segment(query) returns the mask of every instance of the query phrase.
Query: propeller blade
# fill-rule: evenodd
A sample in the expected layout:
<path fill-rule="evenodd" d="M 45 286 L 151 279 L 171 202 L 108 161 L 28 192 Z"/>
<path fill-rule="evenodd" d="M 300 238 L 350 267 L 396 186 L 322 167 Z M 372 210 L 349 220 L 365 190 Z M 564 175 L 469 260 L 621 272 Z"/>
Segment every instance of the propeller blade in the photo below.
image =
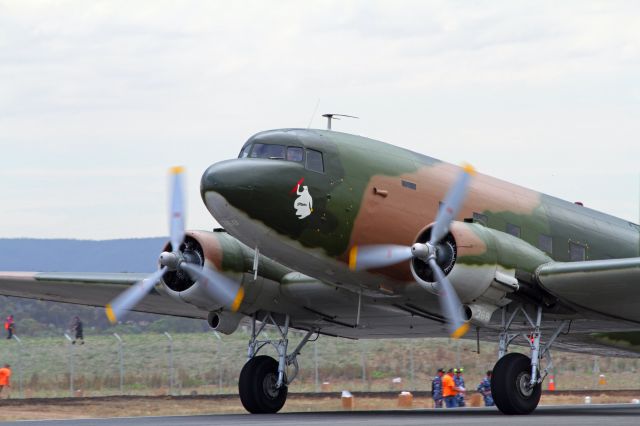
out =
<path fill-rule="evenodd" d="M 201 268 L 189 263 L 182 263 L 179 267 L 191 275 L 193 279 L 200 281 L 200 284 L 218 301 L 233 312 L 237 312 L 244 298 L 244 287 L 237 282 L 229 278 L 216 270 L 207 267 Z"/>
<path fill-rule="evenodd" d="M 465 335 L 469 329 L 469 325 L 464 319 L 462 315 L 461 303 L 453 287 L 444 273 L 434 258 L 429 258 L 429 264 L 436 277 L 439 287 L 439 298 L 443 314 L 447 320 L 451 338 L 457 339 Z"/>
<path fill-rule="evenodd" d="M 431 237 L 429 243 L 433 245 L 437 244 L 448 232 L 450 224 L 456 217 L 464 201 L 467 192 L 468 186 L 471 176 L 475 174 L 475 170 L 471 165 L 467 164 L 463 168 L 456 182 L 447 193 L 438 213 L 436 220 L 431 232 Z"/>
<path fill-rule="evenodd" d="M 370 245 L 361 247 L 353 246 L 349 254 L 349 268 L 354 271 L 378 268 L 393 265 L 411 259 L 412 255 L 411 247 L 398 245 Z"/>
<path fill-rule="evenodd" d="M 125 315 L 129 310 L 137 305 L 151 290 L 161 278 L 163 274 L 167 271 L 167 267 L 164 267 L 143 280 L 138 282 L 117 296 L 113 301 L 106 305 L 106 314 L 109 320 L 112 324 L 116 324 L 120 320 L 122 320 Z"/>
<path fill-rule="evenodd" d="M 183 241 L 185 229 L 184 206 L 184 199 L 183 180 L 184 168 L 180 166 L 177 166 L 170 169 L 170 172 L 172 176 L 172 192 L 170 210 L 170 238 L 173 251 L 178 251 Z"/>

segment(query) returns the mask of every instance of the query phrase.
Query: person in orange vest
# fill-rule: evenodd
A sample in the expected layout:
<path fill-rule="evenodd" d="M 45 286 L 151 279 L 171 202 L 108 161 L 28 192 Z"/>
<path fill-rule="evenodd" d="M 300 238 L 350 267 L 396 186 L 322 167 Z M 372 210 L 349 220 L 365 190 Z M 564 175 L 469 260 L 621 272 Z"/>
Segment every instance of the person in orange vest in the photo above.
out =
<path fill-rule="evenodd" d="M 15 325 L 13 317 L 13 315 L 9 315 L 6 319 L 4 326 L 6 331 L 7 331 L 7 339 L 11 339 L 13 336 Z"/>
<path fill-rule="evenodd" d="M 10 378 L 12 373 L 11 372 L 10 366 L 9 364 L 5 364 L 3 368 L 0 368 L 0 395 L 5 386 L 10 388 Z"/>
<path fill-rule="evenodd" d="M 455 408 L 458 406 L 457 399 L 457 395 L 460 389 L 455 383 L 453 369 L 449 369 L 446 375 L 442 379 L 442 394 L 447 408 Z"/>

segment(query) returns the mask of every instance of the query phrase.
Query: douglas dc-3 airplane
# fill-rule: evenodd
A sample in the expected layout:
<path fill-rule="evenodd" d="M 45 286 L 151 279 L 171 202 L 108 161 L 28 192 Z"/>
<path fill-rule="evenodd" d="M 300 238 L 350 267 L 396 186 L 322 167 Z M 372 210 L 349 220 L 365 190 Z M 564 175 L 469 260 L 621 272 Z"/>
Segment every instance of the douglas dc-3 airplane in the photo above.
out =
<path fill-rule="evenodd" d="M 238 379 L 241 402 L 250 413 L 275 413 L 285 404 L 288 388 L 298 372 L 297 358 L 308 340 L 323 335 L 351 338 L 454 337 L 467 337 L 499 342 L 499 355 L 493 371 L 492 392 L 497 406 L 505 414 L 528 414 L 538 406 L 542 382 L 552 367 L 550 346 L 563 350 L 612 356 L 638 356 L 631 344 L 640 336 L 640 230 L 639 225 L 474 172 L 470 166 L 459 167 L 376 140 L 328 130 L 286 129 L 257 133 L 242 147 L 239 158 L 216 163 L 203 172 L 200 191 L 206 207 L 226 230 L 184 231 L 181 167 L 172 169 L 173 180 L 170 239 L 159 258 L 159 270 L 146 278 L 137 274 L 101 274 L 7 272 L 0 274 L 0 294 L 104 307 L 111 322 L 119 321 L 128 310 L 207 319 L 212 329 L 232 334 L 246 316 L 252 323 L 247 360 Z M 306 335 L 292 351 L 288 346 L 288 329 L 306 330 Z M 273 325 L 279 331 L 277 340 L 260 340 L 265 323 Z M 507 351 L 514 340 L 530 349 L 530 356 Z M 267 343 L 276 347 L 277 359 L 257 354 Z"/>

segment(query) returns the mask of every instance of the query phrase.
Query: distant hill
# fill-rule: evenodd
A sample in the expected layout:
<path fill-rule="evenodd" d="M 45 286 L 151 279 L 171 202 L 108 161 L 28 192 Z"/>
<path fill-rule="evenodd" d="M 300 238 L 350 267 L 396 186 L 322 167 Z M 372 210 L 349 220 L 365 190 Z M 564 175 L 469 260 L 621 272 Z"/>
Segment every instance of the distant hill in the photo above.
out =
<path fill-rule="evenodd" d="M 159 237 L 155 238 L 125 239 L 96 241 L 92 240 L 48 239 L 0 239 L 0 271 L 77 272 L 151 272 L 157 269 L 157 258 L 169 238 Z M 0 296 L 0 317 L 3 321 L 8 314 L 15 314 L 18 334 L 28 336 L 59 335 L 67 328 L 72 317 L 80 314 L 88 333 L 112 332 L 114 328 L 107 321 L 103 308 L 85 307 L 67 304 Z M 199 331 L 207 327 L 204 321 L 169 317 L 151 314 L 131 313 L 127 318 L 129 324 L 116 328 L 121 332 L 162 331 Z"/>
<path fill-rule="evenodd" d="M 0 270 L 42 271 L 51 272 L 151 272 L 157 268 L 157 258 L 168 238 L 162 237 L 152 238 L 107 240 L 102 241 L 62 239 L 0 239 Z"/>

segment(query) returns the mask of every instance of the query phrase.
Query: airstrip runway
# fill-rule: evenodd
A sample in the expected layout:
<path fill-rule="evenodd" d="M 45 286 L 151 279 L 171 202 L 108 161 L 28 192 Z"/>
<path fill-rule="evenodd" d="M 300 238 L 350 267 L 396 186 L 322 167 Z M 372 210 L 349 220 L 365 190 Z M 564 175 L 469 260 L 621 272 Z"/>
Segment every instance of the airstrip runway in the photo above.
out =
<path fill-rule="evenodd" d="M 2 423 L 3 426 L 60 426 L 64 425 L 75 426 L 161 426 L 178 425 L 193 426 L 226 425 L 243 426 L 298 425 L 324 426 L 330 425 L 365 426 L 412 425 L 532 425 L 550 424 L 554 426 L 571 425 L 640 425 L 640 404 L 620 404 L 614 405 L 543 406 L 538 408 L 534 414 L 527 416 L 506 416 L 491 408 L 480 408 L 448 410 L 432 410 L 353 412 L 293 413 L 270 415 L 218 415 L 139 417 L 43 421 L 23 421 Z"/>

